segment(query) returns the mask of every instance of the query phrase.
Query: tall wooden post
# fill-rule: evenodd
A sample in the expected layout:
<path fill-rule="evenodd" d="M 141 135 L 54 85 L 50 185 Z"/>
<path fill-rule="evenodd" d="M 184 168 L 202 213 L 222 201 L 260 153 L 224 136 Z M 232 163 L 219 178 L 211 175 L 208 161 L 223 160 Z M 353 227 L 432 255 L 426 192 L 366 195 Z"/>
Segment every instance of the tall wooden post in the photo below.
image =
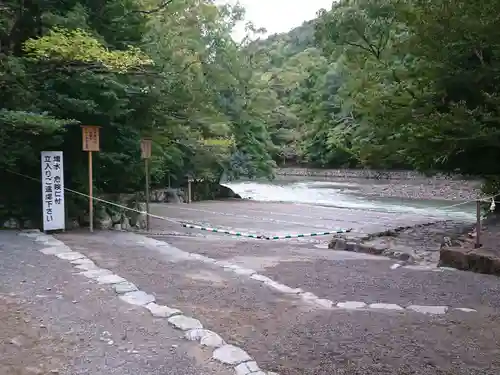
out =
<path fill-rule="evenodd" d="M 100 151 L 100 127 L 96 126 L 90 126 L 86 125 L 82 127 L 82 145 L 83 151 L 88 151 L 88 164 L 89 186 L 89 226 L 90 232 L 93 232 L 94 225 L 93 224 L 93 171 L 92 152 L 96 152 Z"/>
<path fill-rule="evenodd" d="M 481 233 L 481 201 L 477 199 L 476 204 L 476 239 L 475 248 L 480 248 L 481 246 L 481 239 L 480 241 Z"/>
<path fill-rule="evenodd" d="M 149 160 L 151 157 L 151 150 L 152 140 L 149 138 L 141 138 L 141 156 L 145 162 L 145 184 L 146 206 L 146 230 L 149 231 L 150 229 L 150 212 L 149 208 L 150 202 L 150 183 Z"/>
<path fill-rule="evenodd" d="M 190 178 L 188 178 L 188 203 L 191 203 L 192 201 L 192 179 Z"/>
<path fill-rule="evenodd" d="M 92 155 L 92 151 L 88 151 L 88 165 L 89 187 L 89 226 L 90 232 L 93 232 L 93 168 Z"/>

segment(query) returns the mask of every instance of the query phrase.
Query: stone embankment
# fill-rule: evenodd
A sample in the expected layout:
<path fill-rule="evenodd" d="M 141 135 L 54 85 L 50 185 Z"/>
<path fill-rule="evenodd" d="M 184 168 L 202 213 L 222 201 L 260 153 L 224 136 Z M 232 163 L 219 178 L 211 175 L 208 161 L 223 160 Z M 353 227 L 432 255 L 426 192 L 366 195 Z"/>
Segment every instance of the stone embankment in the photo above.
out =
<path fill-rule="evenodd" d="M 335 237 L 329 244 L 329 249 L 366 253 L 385 256 L 395 260 L 405 262 L 405 264 L 415 264 L 429 266 L 437 266 L 440 260 L 440 250 L 444 245 L 448 238 L 457 238 L 461 235 L 470 231 L 473 226 L 449 220 L 450 221 L 433 222 L 412 226 L 395 228 L 384 232 L 371 234 L 363 237 L 356 236 L 356 234 L 344 235 Z"/>
<path fill-rule="evenodd" d="M 440 251 L 440 256 L 439 265 L 459 269 L 461 270 L 500 276 L 500 223 L 496 217 L 490 219 L 486 219 L 483 223 L 479 241 L 481 246 L 476 249 L 476 235 L 475 231 L 459 237 L 446 237 Z"/>
<path fill-rule="evenodd" d="M 392 171 L 382 170 L 360 169 L 326 169 L 304 168 L 279 168 L 274 172 L 278 175 L 283 176 L 301 176 L 338 178 L 353 179 L 364 179 L 387 180 L 463 180 L 462 176 L 449 176 L 441 174 L 437 174 L 431 177 L 415 171 L 396 170 Z"/>

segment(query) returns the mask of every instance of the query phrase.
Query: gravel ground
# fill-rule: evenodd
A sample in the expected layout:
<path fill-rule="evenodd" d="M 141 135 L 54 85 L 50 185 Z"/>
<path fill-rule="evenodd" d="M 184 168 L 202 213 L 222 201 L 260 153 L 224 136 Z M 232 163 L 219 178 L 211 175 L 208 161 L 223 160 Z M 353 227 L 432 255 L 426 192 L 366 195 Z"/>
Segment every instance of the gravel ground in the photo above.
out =
<path fill-rule="evenodd" d="M 430 316 L 414 313 L 332 310 L 318 310 L 292 296 L 281 294 L 268 288 L 257 282 L 197 261 L 174 261 L 167 251 L 146 245 L 133 234 L 102 232 L 90 236 L 85 233 L 66 233 L 57 237 L 75 250 L 84 253 L 98 264 L 137 284 L 141 289 L 156 295 L 158 301 L 179 308 L 197 318 L 208 328 L 220 334 L 230 343 L 238 344 L 257 360 L 264 370 L 278 371 L 281 375 L 328 375 L 335 374 L 362 375 L 446 374 L 450 375 L 499 374 L 500 334 L 499 316 L 495 308 L 498 295 L 473 296 L 482 288 L 495 290 L 497 285 L 487 278 L 470 278 L 464 273 L 450 273 L 450 282 L 443 282 L 443 274 L 434 274 L 436 279 L 432 280 L 428 274 L 416 272 L 408 273 L 405 286 L 400 288 L 402 274 L 388 272 L 380 274 L 378 280 L 369 281 L 382 270 L 377 266 L 368 275 L 369 264 L 364 265 L 370 258 L 363 254 L 343 254 L 352 261 L 352 269 L 345 271 L 339 262 L 313 260 L 320 257 L 318 253 L 310 254 L 308 262 L 289 262 L 290 254 L 272 252 L 275 243 L 268 242 L 265 248 L 258 242 L 216 238 L 202 242 L 196 237 L 177 237 L 174 243 L 181 249 L 191 251 L 202 249 L 204 253 L 230 255 L 237 261 L 260 267 L 274 277 L 290 278 L 289 282 L 332 296 L 357 298 L 361 292 L 366 298 L 393 298 L 394 304 L 403 301 L 410 285 L 436 284 L 429 289 L 421 288 L 412 296 L 435 294 L 436 298 L 450 296 L 446 302 L 464 302 L 452 296 L 466 295 L 471 306 L 478 309 L 478 313 L 451 312 L 442 316 Z M 306 252 L 314 253 L 314 247 L 306 249 L 295 244 L 293 257 L 307 257 Z M 387 283 L 379 283 L 385 279 L 392 279 L 393 288 L 387 293 Z M 476 289 L 464 290 L 464 283 L 474 284 Z M 337 253 L 317 249 L 318 252 L 333 254 Z M 451 283 L 452 277 L 459 282 Z"/>
<path fill-rule="evenodd" d="M 44 255 L 35 250 L 40 247 L 29 239 L 17 236 L 14 232 L 0 231 L 0 352 L 0 375 L 52 374 L 69 375 L 167 375 L 233 375 L 233 372 L 209 360 L 211 352 L 205 352 L 198 346 L 181 339 L 179 332 L 168 326 L 164 320 L 154 320 L 145 309 L 132 307 L 119 300 L 109 287 L 104 288 L 79 275 L 74 274 L 69 263 L 52 256 Z"/>
<path fill-rule="evenodd" d="M 442 199 L 455 201 L 470 201 L 478 198 L 480 194 L 480 183 L 473 181 L 453 181 L 449 180 L 437 181 L 430 180 L 426 181 L 389 181 L 377 182 L 357 180 L 353 182 L 359 183 L 359 193 L 366 196 L 389 197 L 400 198 L 423 199 Z M 333 181 L 346 182 L 346 180 L 337 179 Z"/>
<path fill-rule="evenodd" d="M 423 178 L 411 179 L 376 180 L 372 179 L 346 177 L 323 177 L 322 173 L 315 176 L 293 175 L 285 176 L 282 175 L 278 176 L 276 181 L 295 181 L 299 182 L 308 181 L 322 181 L 358 184 L 358 193 L 368 196 L 423 199 L 470 200 L 476 199 L 480 193 L 481 182 L 472 180 L 444 179 Z"/>

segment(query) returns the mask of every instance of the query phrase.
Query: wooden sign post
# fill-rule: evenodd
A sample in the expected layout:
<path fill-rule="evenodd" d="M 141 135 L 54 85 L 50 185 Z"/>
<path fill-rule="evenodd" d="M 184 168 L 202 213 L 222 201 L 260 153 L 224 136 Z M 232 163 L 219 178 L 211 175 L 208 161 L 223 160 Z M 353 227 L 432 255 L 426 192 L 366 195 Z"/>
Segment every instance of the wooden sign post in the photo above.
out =
<path fill-rule="evenodd" d="M 193 180 L 189 175 L 188 177 L 188 202 L 186 203 L 190 204 L 192 201 L 192 184 Z"/>
<path fill-rule="evenodd" d="M 140 143 L 141 151 L 141 156 L 145 162 L 145 184 L 146 206 L 146 230 L 149 231 L 150 227 L 150 219 L 149 210 L 150 196 L 149 187 L 150 183 L 149 181 L 150 177 L 149 166 L 149 162 L 151 155 L 152 142 L 151 138 L 142 138 Z"/>
<path fill-rule="evenodd" d="M 86 126 L 82 126 L 82 145 L 83 151 L 88 151 L 88 162 L 89 184 L 89 226 L 90 232 L 93 232 L 93 173 L 92 152 L 96 152 L 100 151 L 100 127 L 96 126 Z"/>

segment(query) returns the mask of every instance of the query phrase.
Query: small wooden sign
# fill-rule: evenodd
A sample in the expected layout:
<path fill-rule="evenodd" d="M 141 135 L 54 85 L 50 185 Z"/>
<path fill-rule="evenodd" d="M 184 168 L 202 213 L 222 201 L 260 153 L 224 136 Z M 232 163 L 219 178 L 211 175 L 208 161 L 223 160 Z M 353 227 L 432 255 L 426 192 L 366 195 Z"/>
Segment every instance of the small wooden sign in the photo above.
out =
<path fill-rule="evenodd" d="M 89 151 L 93 152 L 96 151 L 100 151 L 100 126 L 93 126 L 83 125 L 82 128 L 82 140 L 83 142 L 82 146 L 84 151 Z"/>
<path fill-rule="evenodd" d="M 141 146 L 141 155 L 142 159 L 147 159 L 151 158 L 152 139 L 148 138 L 145 138 L 141 139 L 140 148 Z"/>

